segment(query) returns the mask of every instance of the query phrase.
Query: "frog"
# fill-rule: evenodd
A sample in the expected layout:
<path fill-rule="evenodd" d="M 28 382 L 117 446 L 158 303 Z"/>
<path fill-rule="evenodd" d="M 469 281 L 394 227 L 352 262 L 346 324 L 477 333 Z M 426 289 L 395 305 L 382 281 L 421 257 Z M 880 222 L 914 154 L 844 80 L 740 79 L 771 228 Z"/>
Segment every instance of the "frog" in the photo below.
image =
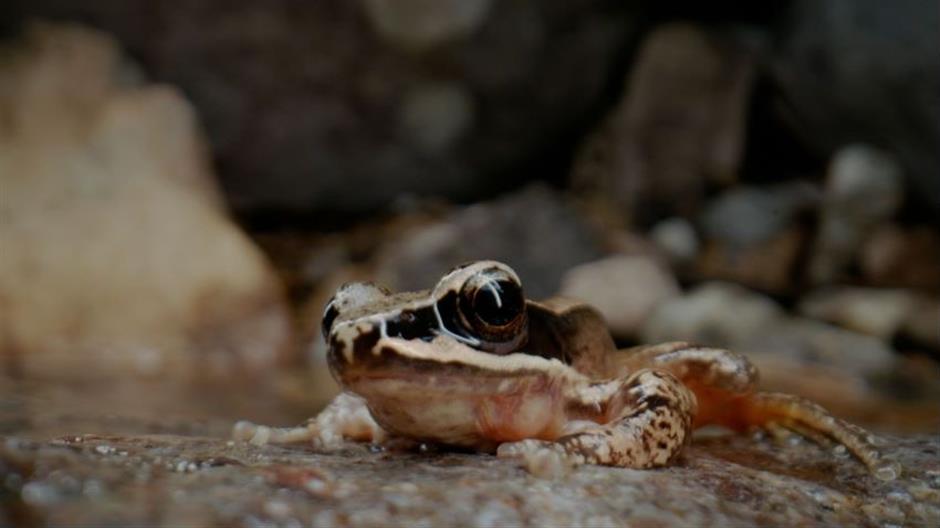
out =
<path fill-rule="evenodd" d="M 754 430 L 791 431 L 817 442 L 841 445 L 881 480 L 896 479 L 901 467 L 881 454 L 874 434 L 834 416 L 818 404 L 794 395 L 758 390 L 758 370 L 744 355 L 720 348 L 679 341 L 618 349 L 602 315 L 587 303 L 563 296 L 536 301 L 525 298 L 520 278 L 508 264 L 487 259 L 455 267 L 428 290 L 394 293 L 370 282 L 343 284 L 324 307 L 321 332 L 327 344 L 327 365 L 343 391 L 313 419 L 298 427 L 276 428 L 241 421 L 234 426 L 234 437 L 254 444 L 312 442 L 329 450 L 353 441 L 385 446 L 398 440 L 497 454 L 501 458 L 532 460 L 551 459 L 572 467 L 584 464 L 640 469 L 663 467 L 675 462 L 698 428 L 715 425 L 741 433 Z"/>

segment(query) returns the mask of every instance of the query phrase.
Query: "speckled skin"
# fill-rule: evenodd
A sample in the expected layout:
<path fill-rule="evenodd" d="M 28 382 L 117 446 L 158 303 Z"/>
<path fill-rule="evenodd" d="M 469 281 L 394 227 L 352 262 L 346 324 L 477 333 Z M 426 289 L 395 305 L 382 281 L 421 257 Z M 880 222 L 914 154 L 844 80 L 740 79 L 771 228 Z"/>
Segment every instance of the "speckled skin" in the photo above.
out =
<path fill-rule="evenodd" d="M 345 439 L 379 442 L 390 436 L 471 448 L 531 460 L 550 455 L 570 465 L 586 463 L 645 469 L 670 463 L 690 439 L 693 428 L 713 423 L 741 431 L 754 427 L 793 429 L 814 439 L 831 438 L 845 446 L 881 478 L 892 479 L 900 468 L 881 458 L 870 433 L 835 418 L 814 403 L 789 395 L 755 392 L 758 371 L 743 357 L 729 351 L 679 342 L 617 350 L 599 314 L 577 301 L 558 298 L 539 303 L 526 301 L 517 316 L 500 328 L 475 327 L 480 333 L 472 332 L 463 300 L 496 279 L 518 284 L 518 276 L 503 263 L 484 261 L 454 269 L 431 291 L 394 294 L 368 284 L 355 283 L 340 288 L 324 314 L 330 370 L 346 392 L 312 421 L 300 428 L 276 429 L 240 422 L 234 436 L 257 443 L 313 440 L 325 446 L 337 445 Z"/>

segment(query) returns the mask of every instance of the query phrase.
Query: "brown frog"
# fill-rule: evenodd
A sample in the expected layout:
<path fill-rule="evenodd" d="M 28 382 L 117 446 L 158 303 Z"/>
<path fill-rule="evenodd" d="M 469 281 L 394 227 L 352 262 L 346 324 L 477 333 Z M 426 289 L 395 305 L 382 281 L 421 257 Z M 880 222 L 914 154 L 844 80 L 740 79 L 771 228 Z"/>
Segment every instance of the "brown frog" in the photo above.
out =
<path fill-rule="evenodd" d="M 867 431 L 834 417 L 814 403 L 791 395 L 756 391 L 757 370 L 742 356 L 726 350 L 676 342 L 618 350 L 598 312 L 583 303 L 559 297 L 539 303 L 525 299 L 520 280 L 512 269 L 500 262 L 480 261 L 456 268 L 444 276 L 432 290 L 392 294 L 370 283 L 352 283 L 341 287 L 327 305 L 323 319 L 323 334 L 329 346 L 328 359 L 331 372 L 345 390 L 322 413 L 302 427 L 279 429 L 239 422 L 234 436 L 259 444 L 314 440 L 324 446 L 336 446 L 347 440 L 382 442 L 394 437 L 468 448 L 528 459 L 548 455 L 574 465 L 584 463 L 637 468 L 664 466 L 674 459 L 699 426 L 714 424 L 742 432 L 754 428 L 787 428 L 813 439 L 828 438 L 844 446 L 882 480 L 898 476 L 900 467 L 882 457 Z"/>

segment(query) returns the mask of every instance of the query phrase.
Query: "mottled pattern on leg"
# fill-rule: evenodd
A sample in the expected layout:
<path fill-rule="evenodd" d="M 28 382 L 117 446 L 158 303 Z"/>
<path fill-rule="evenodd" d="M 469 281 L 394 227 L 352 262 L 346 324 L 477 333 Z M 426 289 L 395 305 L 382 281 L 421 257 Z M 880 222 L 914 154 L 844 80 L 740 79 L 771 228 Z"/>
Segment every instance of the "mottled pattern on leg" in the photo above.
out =
<path fill-rule="evenodd" d="M 745 423 L 751 427 L 766 427 L 771 423 L 788 428 L 811 439 L 817 438 L 821 435 L 832 439 L 843 446 L 851 453 L 863 462 L 875 476 L 883 480 L 892 480 L 900 475 L 901 468 L 897 462 L 885 459 L 876 445 L 877 438 L 871 433 L 860 427 L 835 417 L 823 408 L 814 402 L 789 394 L 759 392 L 743 397 L 738 406 Z"/>
<path fill-rule="evenodd" d="M 569 464 L 581 464 L 585 463 L 636 468 L 645 468 L 665 465 L 679 453 L 690 437 L 696 404 L 694 395 L 672 375 L 667 372 L 644 370 L 627 379 L 608 382 L 615 385 L 616 393 L 606 410 L 609 422 L 579 432 L 561 437 L 554 442 L 524 441 L 500 446 L 499 456 L 524 456 L 530 458 L 543 451 L 561 453 Z M 590 408 L 590 402 L 583 402 L 583 408 Z"/>
<path fill-rule="evenodd" d="M 625 380 L 615 398 L 615 403 L 608 411 L 611 421 L 595 429 L 565 436 L 557 440 L 566 452 L 589 463 L 624 467 L 643 468 L 664 465 L 676 456 L 690 437 L 692 422 L 696 409 L 695 397 L 680 381 L 666 371 L 644 370 Z"/>

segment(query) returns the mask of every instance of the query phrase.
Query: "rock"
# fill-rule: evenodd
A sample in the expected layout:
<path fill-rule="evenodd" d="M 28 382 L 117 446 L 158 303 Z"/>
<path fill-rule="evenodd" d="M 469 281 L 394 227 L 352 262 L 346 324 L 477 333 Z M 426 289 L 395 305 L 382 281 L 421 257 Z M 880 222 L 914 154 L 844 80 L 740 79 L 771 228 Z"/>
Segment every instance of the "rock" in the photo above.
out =
<path fill-rule="evenodd" d="M 785 358 L 797 363 L 816 364 L 854 374 L 862 378 L 879 376 L 889 372 L 895 365 L 896 359 L 894 351 L 887 345 L 873 337 L 842 329 L 832 325 L 804 318 L 793 317 L 777 321 L 752 334 L 745 340 L 736 344 L 735 349 L 755 356 L 764 355 L 778 359 Z"/>
<path fill-rule="evenodd" d="M 628 225 L 643 224 L 662 212 L 690 216 L 704 197 L 706 184 L 734 181 L 740 163 L 744 132 L 744 120 L 755 69 L 753 54 L 733 38 L 714 31 L 710 32 L 688 24 L 672 24 L 656 28 L 644 41 L 620 102 L 580 148 L 572 172 L 572 184 L 586 195 L 618 211 Z"/>
<path fill-rule="evenodd" d="M 839 0 L 833 1 L 797 0 L 788 4 L 788 11 L 780 20 L 771 81 L 791 111 L 787 116 L 796 132 L 821 155 L 828 156 L 850 142 L 865 141 L 897 156 L 910 183 L 912 200 L 933 208 L 934 214 L 940 213 L 940 159 L 937 155 L 937 146 L 940 142 L 940 68 L 940 49 L 936 45 L 940 14 L 934 1 L 920 0 L 889 4 L 878 0 Z"/>
<path fill-rule="evenodd" d="M 929 226 L 920 226 L 909 228 L 888 224 L 879 227 L 871 234 L 862 250 L 860 266 L 866 281 L 873 285 L 883 287 L 907 288 L 936 293 L 940 293 L 940 234 L 936 229 Z"/>
<path fill-rule="evenodd" d="M 599 237 L 583 219 L 557 193 L 542 185 L 535 185 L 523 190 L 494 200 L 460 209 L 443 220 L 419 227 L 401 236 L 389 239 L 375 257 L 376 279 L 394 290 L 417 290 L 433 286 L 440 277 L 456 265 L 473 260 L 490 259 L 506 262 L 520 275 L 527 295 L 532 298 L 543 298 L 554 294 L 564 272 L 576 265 L 598 259 L 603 253 Z"/>
<path fill-rule="evenodd" d="M 472 97 L 458 83 L 438 83 L 417 87 L 405 95 L 405 100 L 402 105 L 400 119 L 405 135 L 414 145 L 431 154 L 442 152 L 458 142 L 460 138 L 472 124 L 474 113 Z"/>
<path fill-rule="evenodd" d="M 683 265 L 693 260 L 700 250 L 700 242 L 693 226 L 686 219 L 676 217 L 661 221 L 652 227 L 648 235 L 657 247 L 667 255 L 674 264 Z"/>
<path fill-rule="evenodd" d="M 114 33 L 156 80 L 177 85 L 191 99 L 205 123 L 226 196 L 240 215 L 289 223 L 297 214 L 331 218 L 370 214 L 384 209 L 400 195 L 437 196 L 462 202 L 490 198 L 566 165 L 567 149 L 557 147 L 603 104 L 612 79 L 619 75 L 623 54 L 639 30 L 639 6 L 596 0 L 568 2 L 465 0 L 334 0 L 288 4 L 258 0 L 245 0 L 232 5 L 196 4 L 185 0 L 102 2 L 75 0 L 41 0 L 21 4 L 22 17 L 75 18 Z"/>
<path fill-rule="evenodd" d="M 782 309 L 771 299 L 731 283 L 711 282 L 699 286 L 683 296 L 666 300 L 656 306 L 642 327 L 642 341 L 648 343 L 682 340 L 700 343 L 706 345 L 733 348 L 737 344 L 751 338 L 784 317 Z"/>
<path fill-rule="evenodd" d="M 362 4 L 374 29 L 382 38 L 405 49 L 418 50 L 428 49 L 440 44 L 466 35 L 479 28 L 485 19 L 491 7 L 491 0 L 457 0 L 429 2 L 425 0 L 363 0 Z"/>
<path fill-rule="evenodd" d="M 765 187 L 747 186 L 738 186 L 724 192 L 707 205 L 701 217 L 701 224 L 705 237 L 722 242 L 736 248 L 743 248 L 768 241 L 789 228 L 797 216 L 819 202 L 820 192 L 815 186 L 808 182 L 797 181 Z"/>
<path fill-rule="evenodd" d="M 289 322 L 278 282 L 261 253 L 228 218 L 221 203 L 192 108 L 174 88 L 140 84 L 136 69 L 123 58 L 112 40 L 98 32 L 67 25 L 35 25 L 25 35 L 24 40 L 1 51 L 0 72 L 0 172 L 0 328 L 0 351 L 28 373 L 86 374 L 103 369 L 116 375 L 163 372 L 178 376 L 228 376 L 235 372 L 262 372 L 273 365 L 290 343 Z"/>
<path fill-rule="evenodd" d="M 902 335 L 918 344 L 929 347 L 935 352 L 940 352 L 940 299 L 923 296 L 919 296 L 914 299 L 914 305 L 912 309 L 907 315 L 900 330 Z"/>
<path fill-rule="evenodd" d="M 617 337 L 635 336 L 650 312 L 660 303 L 680 295 L 680 289 L 674 277 L 653 259 L 637 256 L 613 256 L 574 267 L 565 274 L 561 281 L 560 294 L 584 300 L 599 310 L 606 320 L 611 331 Z"/>
<path fill-rule="evenodd" d="M 798 310 L 803 315 L 833 323 L 858 332 L 874 336 L 886 341 L 890 340 L 900 329 L 915 307 L 916 296 L 911 292 L 903 290 L 843 287 L 829 288 L 809 293 L 800 303 Z"/>
<path fill-rule="evenodd" d="M 537 526 L 631 526 L 846 525 L 936 525 L 940 520 L 940 468 L 935 454 L 940 445 L 935 435 L 884 438 L 881 449 L 904 466 L 900 478 L 886 483 L 869 475 L 858 461 L 805 441 L 780 442 L 732 435 L 696 439 L 673 466 L 655 471 L 583 466 L 559 478 L 536 478 L 508 461 L 480 454 L 373 452 L 361 448 L 327 456 L 305 447 L 258 447 L 217 438 L 179 435 L 73 434 L 61 438 L 29 440 L 12 436 L 0 437 L 0 467 L 7 476 L 7 509 L 0 511 L 0 520 L 14 526 L 29 518 L 40 525 L 153 525 L 168 522 L 181 525 L 390 526 L 501 526 L 529 524 Z"/>
<path fill-rule="evenodd" d="M 901 204 L 903 193 L 900 168 L 891 156 L 867 146 L 855 145 L 841 150 L 833 159 L 827 177 L 823 208 L 812 258 L 809 269 L 810 278 L 817 283 L 831 283 L 845 273 L 846 269 L 855 262 L 863 244 L 874 227 L 891 218 Z"/>
<path fill-rule="evenodd" d="M 691 270 L 691 274 L 701 280 L 721 280 L 732 281 L 767 292 L 782 294 L 792 294 L 795 287 L 799 285 L 795 278 L 799 276 L 799 268 L 801 253 L 806 243 L 806 234 L 798 227 L 791 227 L 768 240 L 743 247 L 716 240 L 708 241 Z"/>

